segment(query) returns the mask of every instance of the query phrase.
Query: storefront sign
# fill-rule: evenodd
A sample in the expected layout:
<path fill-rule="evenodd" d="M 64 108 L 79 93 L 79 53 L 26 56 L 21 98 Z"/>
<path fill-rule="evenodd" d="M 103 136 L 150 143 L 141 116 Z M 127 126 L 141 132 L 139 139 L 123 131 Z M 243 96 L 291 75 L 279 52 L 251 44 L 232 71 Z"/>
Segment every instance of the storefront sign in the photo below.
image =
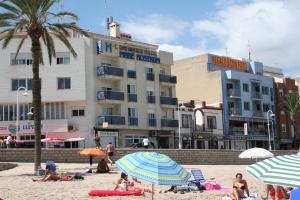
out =
<path fill-rule="evenodd" d="M 160 62 L 160 58 L 151 56 L 137 54 L 136 56 L 136 60 L 142 61 L 146 62 L 157 63 L 159 64 Z"/>
<path fill-rule="evenodd" d="M 96 44 L 97 48 L 97 54 L 109 53 L 113 53 L 114 51 L 114 50 L 118 49 L 118 44 L 107 41 L 99 40 L 99 42 L 98 40 Z"/>
<path fill-rule="evenodd" d="M 67 120 L 46 120 L 48 121 L 43 121 L 41 122 L 41 126 L 42 132 L 46 132 L 44 131 L 51 132 L 59 133 L 62 132 L 68 132 L 68 125 Z M 16 123 L 14 122 L 0 122 L 0 135 L 16 134 Z M 21 134 L 25 134 L 34 133 L 34 122 L 32 121 L 19 121 L 18 124 L 18 132 Z"/>
<path fill-rule="evenodd" d="M 227 57 L 212 55 L 212 64 L 219 65 L 230 68 L 237 69 L 245 71 L 247 71 L 247 63 L 243 61 L 237 60 Z"/>
<path fill-rule="evenodd" d="M 100 137 L 107 136 L 112 137 L 110 136 L 117 137 L 118 137 L 118 132 L 112 131 L 98 131 L 98 133 Z"/>

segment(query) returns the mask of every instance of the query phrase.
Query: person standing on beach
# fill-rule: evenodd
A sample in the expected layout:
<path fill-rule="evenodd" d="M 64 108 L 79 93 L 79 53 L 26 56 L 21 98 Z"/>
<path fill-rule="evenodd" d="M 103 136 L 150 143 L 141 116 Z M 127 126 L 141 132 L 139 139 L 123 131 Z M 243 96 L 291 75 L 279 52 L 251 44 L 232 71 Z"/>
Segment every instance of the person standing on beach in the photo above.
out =
<path fill-rule="evenodd" d="M 9 135 L 6 139 L 6 143 L 7 149 L 10 149 L 11 147 L 12 141 L 12 137 L 10 133 Z"/>
<path fill-rule="evenodd" d="M 94 139 L 96 146 L 96 148 L 101 148 L 100 139 L 100 137 L 97 132 Z"/>
<path fill-rule="evenodd" d="M 107 159 L 108 161 L 111 165 L 112 166 L 113 165 L 113 161 L 110 159 L 112 158 L 114 154 L 114 149 L 115 151 L 113 144 L 112 146 L 112 142 L 109 142 L 109 143 L 106 148 L 107 155 Z"/>

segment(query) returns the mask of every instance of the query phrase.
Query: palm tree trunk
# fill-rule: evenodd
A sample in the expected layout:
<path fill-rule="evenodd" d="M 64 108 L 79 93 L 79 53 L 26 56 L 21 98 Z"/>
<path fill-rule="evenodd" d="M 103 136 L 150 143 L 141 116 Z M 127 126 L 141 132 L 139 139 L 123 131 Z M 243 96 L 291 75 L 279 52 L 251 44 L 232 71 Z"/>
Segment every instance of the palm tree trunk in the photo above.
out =
<path fill-rule="evenodd" d="M 34 121 L 35 127 L 34 125 L 35 141 L 34 162 L 34 167 L 35 173 L 41 164 L 41 81 L 39 75 L 39 66 L 41 62 L 42 56 L 41 46 L 38 37 L 32 37 L 32 46 L 31 50 L 33 59 L 32 72 L 33 70 L 32 91 L 33 97 L 34 117 Z"/>
<path fill-rule="evenodd" d="M 291 127 L 291 137 L 293 141 L 292 142 L 292 148 L 295 148 L 295 134 L 294 119 L 294 114 L 292 113 L 290 113 Z"/>

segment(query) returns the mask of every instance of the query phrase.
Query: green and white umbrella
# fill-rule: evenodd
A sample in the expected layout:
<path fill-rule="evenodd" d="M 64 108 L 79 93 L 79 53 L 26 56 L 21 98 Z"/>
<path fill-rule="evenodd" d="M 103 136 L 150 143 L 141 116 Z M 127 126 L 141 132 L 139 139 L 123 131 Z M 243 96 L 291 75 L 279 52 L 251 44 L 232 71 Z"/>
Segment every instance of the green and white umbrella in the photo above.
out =
<path fill-rule="evenodd" d="M 282 186 L 289 187 L 300 187 L 300 155 L 289 155 L 273 157 L 256 163 L 251 165 L 246 168 L 246 171 L 253 176 L 264 181 L 265 183 L 269 184 Z"/>

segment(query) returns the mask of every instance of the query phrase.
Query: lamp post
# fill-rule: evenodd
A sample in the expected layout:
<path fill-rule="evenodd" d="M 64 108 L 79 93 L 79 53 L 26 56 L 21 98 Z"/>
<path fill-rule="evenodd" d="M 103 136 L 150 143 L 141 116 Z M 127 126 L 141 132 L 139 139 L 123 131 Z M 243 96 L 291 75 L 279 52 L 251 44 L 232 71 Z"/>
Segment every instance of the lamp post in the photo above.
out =
<path fill-rule="evenodd" d="M 24 90 L 24 93 L 23 91 L 22 96 L 26 96 L 28 95 L 27 88 L 22 86 L 18 88 L 17 91 L 17 109 L 16 113 L 17 111 L 16 118 L 17 118 L 16 121 L 16 141 L 19 141 L 20 140 L 19 131 L 19 91 Z"/>
<path fill-rule="evenodd" d="M 180 110 L 181 108 L 185 108 L 184 104 L 183 106 L 182 104 L 181 107 L 179 102 L 177 107 L 178 111 L 177 113 L 178 121 L 178 130 L 179 144 L 179 149 L 182 149 L 182 145 L 181 134 L 181 115 Z"/>
<path fill-rule="evenodd" d="M 267 123 L 268 129 L 269 143 L 269 150 L 271 151 L 272 150 L 271 143 L 270 126 L 269 115 L 271 118 L 275 116 L 275 114 L 271 111 L 273 110 L 268 110 L 267 115 Z M 274 148 L 275 149 L 274 134 L 273 132 L 273 136 Z M 272 129 L 273 131 L 273 128 Z"/>

